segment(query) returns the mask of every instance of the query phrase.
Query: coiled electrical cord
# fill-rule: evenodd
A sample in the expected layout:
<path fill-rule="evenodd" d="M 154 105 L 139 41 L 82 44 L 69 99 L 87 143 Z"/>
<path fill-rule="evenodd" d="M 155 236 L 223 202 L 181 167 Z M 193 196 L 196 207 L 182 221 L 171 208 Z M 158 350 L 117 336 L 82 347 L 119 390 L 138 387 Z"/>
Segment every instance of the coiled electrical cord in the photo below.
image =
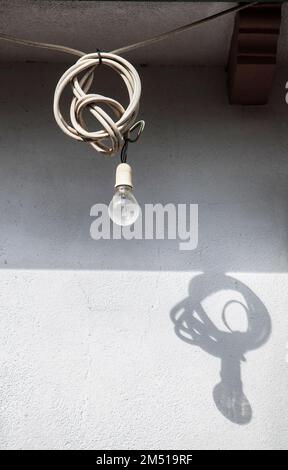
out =
<path fill-rule="evenodd" d="M 64 46 L 27 40 L 0 33 L 0 40 L 67 53 L 81 58 L 67 70 L 60 79 L 55 89 L 53 110 L 56 121 L 63 132 L 74 139 L 87 142 L 100 153 L 108 155 L 115 155 L 129 140 L 130 131 L 138 125 L 136 121 L 141 93 L 141 82 L 137 71 L 129 62 L 118 55 L 142 47 L 153 44 L 207 22 L 231 13 L 239 11 L 255 5 L 260 2 L 250 2 L 227 9 L 167 32 L 140 42 L 119 48 L 111 52 L 101 52 L 86 54 L 81 51 Z M 126 85 L 129 97 L 129 104 L 126 109 L 116 100 L 94 93 L 88 93 L 93 81 L 95 71 L 100 64 L 107 65 L 120 75 Z M 60 101 L 63 91 L 69 83 L 72 88 L 73 96 L 70 107 L 70 124 L 65 121 L 60 109 Z M 99 122 L 104 129 L 92 132 L 88 130 L 84 116 L 85 109 L 89 111 Z M 116 117 L 116 122 L 98 105 L 103 104 L 110 108 Z M 145 126 L 142 121 L 142 125 L 138 126 L 141 132 Z M 77 77 L 82 74 L 81 79 Z M 127 149 L 127 144 L 123 156 Z"/>
<path fill-rule="evenodd" d="M 103 52 L 98 52 L 84 55 L 72 66 L 66 71 L 60 79 L 55 89 L 53 110 L 56 121 L 61 129 L 69 136 L 77 140 L 89 142 L 92 147 L 99 152 L 108 155 L 115 155 L 122 147 L 124 143 L 124 136 L 128 135 L 131 128 L 134 124 L 139 110 L 139 102 L 141 94 L 141 83 L 140 78 L 135 68 L 125 59 L 115 54 Z M 127 88 L 129 99 L 129 106 L 125 109 L 118 101 L 102 95 L 89 92 L 93 79 L 95 70 L 100 64 L 109 66 L 122 78 Z M 68 84 L 72 86 L 73 97 L 70 107 L 70 115 L 71 125 L 66 122 L 61 113 L 60 106 L 60 99 L 63 92 Z M 87 109 L 97 119 L 103 128 L 103 130 L 92 132 L 87 129 L 84 117 L 84 111 Z M 116 123 L 99 105 L 107 105 L 117 118 Z M 80 73 L 84 73 L 80 80 L 77 78 Z M 109 145 L 105 144 L 108 138 Z"/>

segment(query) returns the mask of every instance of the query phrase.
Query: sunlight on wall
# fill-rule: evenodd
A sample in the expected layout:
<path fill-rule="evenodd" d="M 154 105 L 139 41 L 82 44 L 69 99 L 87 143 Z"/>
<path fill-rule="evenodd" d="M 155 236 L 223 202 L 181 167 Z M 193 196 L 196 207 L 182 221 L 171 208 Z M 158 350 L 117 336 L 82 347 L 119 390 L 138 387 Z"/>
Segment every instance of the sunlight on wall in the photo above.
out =
<path fill-rule="evenodd" d="M 127 271 L 0 270 L 1 292 L 0 340 L 2 353 L 1 404 L 1 447 L 49 448 L 62 447 L 104 448 L 113 443 L 113 448 L 136 448 L 144 444 L 150 448 L 206 448 L 208 440 L 212 448 L 246 448 L 285 447 L 287 442 L 286 416 L 282 409 L 287 409 L 287 368 L 285 360 L 288 333 L 286 325 L 288 275 L 283 273 L 234 273 L 214 275 L 215 283 L 203 273 Z M 272 334 L 252 350 L 246 340 L 247 327 L 244 308 L 239 304 L 231 304 L 231 311 L 227 311 L 234 333 L 217 323 L 214 331 L 207 318 L 196 324 L 186 303 L 186 321 L 191 335 L 198 327 L 198 336 L 187 342 L 175 333 L 171 312 L 180 303 L 198 301 L 196 297 L 214 289 L 215 291 L 197 311 L 201 319 L 206 311 L 213 321 L 231 299 L 255 310 L 250 319 L 256 319 L 266 311 L 271 321 Z M 217 349 L 213 350 L 208 334 L 217 335 Z M 233 318 L 241 313 L 241 323 Z M 211 431 L 221 426 L 221 434 Z M 237 356 L 241 353 L 245 355 L 245 362 Z M 168 419 L 174 426 L 167 426 Z"/>

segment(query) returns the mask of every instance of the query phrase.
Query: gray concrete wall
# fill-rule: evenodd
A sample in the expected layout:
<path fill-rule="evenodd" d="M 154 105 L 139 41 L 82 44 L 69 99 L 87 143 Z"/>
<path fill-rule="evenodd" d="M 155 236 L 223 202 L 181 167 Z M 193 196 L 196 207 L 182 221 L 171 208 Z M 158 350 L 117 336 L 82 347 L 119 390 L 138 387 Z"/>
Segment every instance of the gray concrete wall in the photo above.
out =
<path fill-rule="evenodd" d="M 231 107 L 227 102 L 224 70 L 215 68 L 139 68 L 143 84 L 141 115 L 148 123 L 141 141 L 130 148 L 129 157 L 135 173 L 135 193 L 139 202 L 199 203 L 199 246 L 194 252 L 181 252 L 174 240 L 110 240 L 93 241 L 90 237 L 90 209 L 93 204 L 111 200 L 116 159 L 103 158 L 86 145 L 72 141 L 57 128 L 52 113 L 53 88 L 66 66 L 46 64 L 2 64 L 0 76 L 0 212 L 1 216 L 0 247 L 0 343 L 1 347 L 0 414 L 0 448 L 234 448 L 287 448 L 287 284 L 287 179 L 288 175 L 287 108 L 285 101 L 286 70 L 279 71 L 270 103 L 267 107 Z M 102 73 L 96 89 L 118 97 L 118 82 Z M 229 331 L 221 318 L 225 306 L 233 332 Z M 211 327 L 200 305 L 216 326 Z M 196 313 L 205 319 L 199 326 Z"/>

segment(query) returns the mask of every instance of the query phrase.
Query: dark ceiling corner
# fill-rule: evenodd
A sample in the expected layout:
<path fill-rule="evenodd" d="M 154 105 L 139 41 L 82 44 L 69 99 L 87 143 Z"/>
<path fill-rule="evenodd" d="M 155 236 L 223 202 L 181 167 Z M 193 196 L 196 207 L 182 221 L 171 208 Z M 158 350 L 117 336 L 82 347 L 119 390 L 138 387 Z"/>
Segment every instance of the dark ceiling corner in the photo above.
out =
<path fill-rule="evenodd" d="M 236 15 L 233 35 L 232 36 L 230 53 L 228 65 L 228 88 L 230 104 L 253 105 L 262 105 L 267 104 L 272 86 L 276 68 L 277 46 L 280 29 L 281 19 L 281 12 L 282 2 L 275 3 L 265 3 L 253 6 L 240 12 Z"/>

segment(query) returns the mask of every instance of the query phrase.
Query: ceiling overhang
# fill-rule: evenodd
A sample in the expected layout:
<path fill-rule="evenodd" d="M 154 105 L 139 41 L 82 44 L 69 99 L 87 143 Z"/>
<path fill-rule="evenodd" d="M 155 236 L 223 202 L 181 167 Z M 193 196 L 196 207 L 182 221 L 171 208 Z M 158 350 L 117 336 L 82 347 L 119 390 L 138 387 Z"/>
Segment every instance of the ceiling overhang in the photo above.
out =
<path fill-rule="evenodd" d="M 262 105 L 267 103 L 272 86 L 276 68 L 277 48 L 280 31 L 282 3 L 263 3 L 241 11 L 236 16 L 234 30 L 232 38 L 231 45 L 228 68 L 228 81 L 229 99 L 232 104 L 253 105 Z"/>

